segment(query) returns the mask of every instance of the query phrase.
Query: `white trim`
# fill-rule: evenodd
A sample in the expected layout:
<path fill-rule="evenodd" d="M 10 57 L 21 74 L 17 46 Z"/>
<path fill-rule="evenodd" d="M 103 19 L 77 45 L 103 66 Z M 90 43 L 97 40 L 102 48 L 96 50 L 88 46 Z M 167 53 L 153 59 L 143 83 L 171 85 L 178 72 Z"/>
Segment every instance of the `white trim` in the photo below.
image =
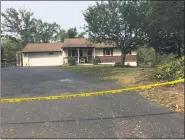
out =
<path fill-rule="evenodd" d="M 133 61 L 131 62 L 125 62 L 125 65 L 133 66 L 137 66 L 137 62 Z M 116 62 L 107 62 L 103 63 L 99 63 L 99 64 L 106 65 L 113 65 L 114 67 L 115 63 Z"/>
<path fill-rule="evenodd" d="M 104 48 L 105 50 L 105 55 L 103 56 L 112 56 L 111 53 L 111 48 Z M 107 55 L 106 53 L 106 49 L 109 50 L 110 50 L 110 55 Z"/>

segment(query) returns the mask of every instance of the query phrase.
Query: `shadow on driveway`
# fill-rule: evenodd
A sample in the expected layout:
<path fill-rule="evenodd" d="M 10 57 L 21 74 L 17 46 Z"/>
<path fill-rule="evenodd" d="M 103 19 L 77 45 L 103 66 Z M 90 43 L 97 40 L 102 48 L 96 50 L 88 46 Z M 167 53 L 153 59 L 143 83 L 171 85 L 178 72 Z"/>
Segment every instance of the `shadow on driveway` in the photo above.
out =
<path fill-rule="evenodd" d="M 29 122 L 12 123 L 0 123 L 3 124 L 33 124 L 40 123 L 55 122 L 68 122 L 81 121 L 85 121 L 100 120 L 109 120 L 114 119 L 129 118 L 140 117 L 151 116 L 164 115 L 173 114 L 177 112 L 163 112 L 165 113 L 161 113 L 147 114 L 137 115 L 125 116 L 111 117 L 96 118 L 92 118 L 80 119 L 76 119 L 64 120 L 60 120 L 46 121 Z"/>

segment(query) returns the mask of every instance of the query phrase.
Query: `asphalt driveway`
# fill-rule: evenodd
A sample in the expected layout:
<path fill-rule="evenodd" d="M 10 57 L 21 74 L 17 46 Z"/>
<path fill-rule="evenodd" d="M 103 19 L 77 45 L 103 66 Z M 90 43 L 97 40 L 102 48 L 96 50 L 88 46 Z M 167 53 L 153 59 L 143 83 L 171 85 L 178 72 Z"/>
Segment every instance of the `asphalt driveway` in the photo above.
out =
<path fill-rule="evenodd" d="M 144 98 L 135 92 L 130 91 L 114 95 L 108 95 L 89 97 L 70 99 L 64 99 L 44 101 L 36 101 L 17 103 L 1 103 L 1 138 L 184 138 L 184 116 L 169 110 Z M 70 93 L 74 93 L 112 89 L 120 88 L 120 86 L 113 82 L 100 80 L 97 78 L 84 76 L 78 73 L 52 67 L 38 67 L 36 68 L 9 68 L 1 69 L 1 96 L 6 98 L 17 97 L 29 97 L 66 94 Z"/>

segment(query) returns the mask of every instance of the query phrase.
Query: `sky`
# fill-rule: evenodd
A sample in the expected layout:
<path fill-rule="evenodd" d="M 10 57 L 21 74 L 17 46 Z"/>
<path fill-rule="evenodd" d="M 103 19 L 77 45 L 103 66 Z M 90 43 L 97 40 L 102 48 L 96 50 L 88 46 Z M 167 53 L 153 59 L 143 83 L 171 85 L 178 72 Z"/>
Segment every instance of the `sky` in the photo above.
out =
<path fill-rule="evenodd" d="M 61 26 L 61 28 L 65 29 L 66 30 L 70 28 L 71 27 L 77 27 L 77 31 L 79 31 L 80 32 L 84 30 L 80 28 L 86 23 L 85 21 L 82 12 L 83 11 L 88 8 L 89 5 L 91 5 L 95 4 L 95 1 L 1 1 L 1 12 L 5 12 L 6 9 L 11 7 L 16 9 L 23 8 L 27 8 L 25 9 L 30 10 L 35 13 L 34 14 L 33 17 L 37 18 L 50 23 L 55 22 Z"/>

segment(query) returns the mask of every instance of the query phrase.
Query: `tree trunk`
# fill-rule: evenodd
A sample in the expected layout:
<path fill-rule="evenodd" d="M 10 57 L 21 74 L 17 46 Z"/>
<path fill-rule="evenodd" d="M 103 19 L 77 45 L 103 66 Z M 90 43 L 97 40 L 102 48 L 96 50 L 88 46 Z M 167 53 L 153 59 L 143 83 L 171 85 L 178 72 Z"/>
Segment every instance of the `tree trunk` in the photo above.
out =
<path fill-rule="evenodd" d="M 179 58 L 181 58 L 182 57 L 181 52 L 181 46 L 182 48 L 181 43 L 182 42 L 178 41 L 177 46 L 177 53 Z"/>
<path fill-rule="evenodd" d="M 121 53 L 121 66 L 125 66 L 126 55 L 125 51 L 122 50 Z"/>

